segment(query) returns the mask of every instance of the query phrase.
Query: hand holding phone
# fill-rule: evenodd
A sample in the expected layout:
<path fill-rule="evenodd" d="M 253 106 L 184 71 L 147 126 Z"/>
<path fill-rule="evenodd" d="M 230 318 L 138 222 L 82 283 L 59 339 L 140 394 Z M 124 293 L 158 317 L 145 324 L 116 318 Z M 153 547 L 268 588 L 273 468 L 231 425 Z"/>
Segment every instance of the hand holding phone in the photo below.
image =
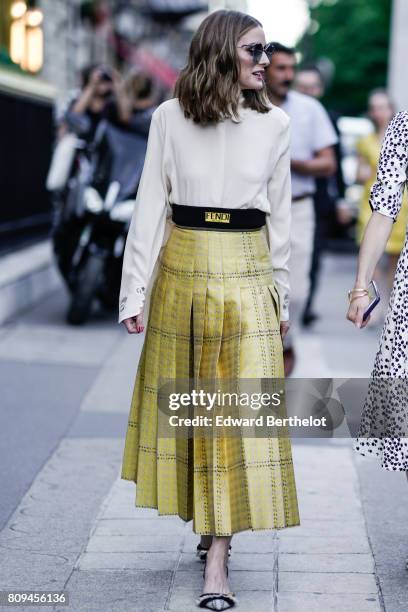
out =
<path fill-rule="evenodd" d="M 346 318 L 359 327 L 365 327 L 367 323 L 368 318 L 373 310 L 380 301 L 380 295 L 375 281 L 371 281 L 368 288 L 359 288 L 353 289 L 348 292 L 349 302 L 349 309 Z M 364 298 L 363 305 L 364 310 L 361 315 L 361 305 L 359 308 L 353 304 L 354 300 L 360 299 Z M 368 301 L 368 305 L 366 305 Z"/>
<path fill-rule="evenodd" d="M 369 285 L 369 290 L 372 288 L 371 292 L 369 291 L 370 298 L 370 302 L 363 315 L 363 323 L 378 304 L 380 301 L 380 294 L 377 285 L 374 280 L 372 280 Z"/>

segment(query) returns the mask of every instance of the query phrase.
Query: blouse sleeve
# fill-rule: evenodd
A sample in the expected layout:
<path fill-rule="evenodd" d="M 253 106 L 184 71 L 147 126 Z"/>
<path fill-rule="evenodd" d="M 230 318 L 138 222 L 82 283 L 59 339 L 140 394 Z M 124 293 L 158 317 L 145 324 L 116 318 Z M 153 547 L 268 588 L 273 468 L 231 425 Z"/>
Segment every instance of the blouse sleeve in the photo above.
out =
<path fill-rule="evenodd" d="M 289 268 L 290 246 L 291 200 L 290 147 L 290 121 L 289 117 L 280 138 L 280 152 L 267 188 L 270 207 L 270 214 L 266 216 L 267 231 L 275 284 L 280 298 L 280 321 L 289 321 Z"/>
<path fill-rule="evenodd" d="M 387 128 L 381 150 L 376 180 L 372 187 L 369 202 L 371 209 L 392 218 L 395 223 L 401 206 L 404 188 L 407 177 L 407 168 L 408 160 L 407 156 L 408 136 L 408 126 L 407 113 L 401 112 L 395 115 Z"/>
<path fill-rule="evenodd" d="M 169 188 L 165 172 L 163 159 L 164 141 L 164 129 L 158 108 L 153 113 L 149 132 L 145 160 L 124 250 L 121 283 L 119 298 L 119 314 L 118 323 L 129 317 L 135 316 L 140 313 L 145 301 L 146 289 L 162 245 L 166 224 L 167 208 Z"/>

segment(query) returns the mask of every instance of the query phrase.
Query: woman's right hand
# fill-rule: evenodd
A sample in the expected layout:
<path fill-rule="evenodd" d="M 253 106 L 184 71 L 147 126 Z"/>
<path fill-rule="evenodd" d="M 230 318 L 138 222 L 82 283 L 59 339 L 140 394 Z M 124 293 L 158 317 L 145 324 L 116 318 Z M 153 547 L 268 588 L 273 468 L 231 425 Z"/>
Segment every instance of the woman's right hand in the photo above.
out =
<path fill-rule="evenodd" d="M 364 295 L 360 297 L 357 297 L 350 303 L 346 318 L 355 324 L 356 327 L 360 328 L 364 328 L 368 323 L 370 319 L 370 315 L 363 322 L 363 315 L 369 304 L 370 300 L 369 295 Z"/>
<path fill-rule="evenodd" d="M 136 333 L 140 333 L 144 331 L 143 314 L 143 309 L 138 315 L 131 317 L 127 318 L 122 321 L 126 328 L 129 334 Z"/>
<path fill-rule="evenodd" d="M 280 331 L 281 339 L 283 340 L 289 330 L 290 326 L 290 322 L 288 321 L 280 321 Z"/>

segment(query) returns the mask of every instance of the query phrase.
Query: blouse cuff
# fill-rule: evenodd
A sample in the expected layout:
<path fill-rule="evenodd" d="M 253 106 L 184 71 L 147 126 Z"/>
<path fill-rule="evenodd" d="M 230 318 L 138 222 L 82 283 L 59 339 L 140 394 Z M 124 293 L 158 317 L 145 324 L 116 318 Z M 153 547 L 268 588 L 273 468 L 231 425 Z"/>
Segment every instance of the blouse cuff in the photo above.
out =
<path fill-rule="evenodd" d="M 371 211 L 379 213 L 392 219 L 394 223 L 396 222 L 399 210 L 401 205 L 399 201 L 403 195 L 399 191 L 395 192 L 395 188 L 386 187 L 377 181 L 372 187 L 369 199 L 369 204 Z"/>
<path fill-rule="evenodd" d="M 289 303 L 290 299 L 289 295 L 289 291 L 287 283 L 283 279 L 282 281 L 276 277 L 280 276 L 279 271 L 275 269 L 274 274 L 274 280 L 277 293 L 279 298 L 280 318 L 281 321 L 289 321 Z"/>
<path fill-rule="evenodd" d="M 289 297 L 289 293 L 286 287 L 282 286 L 279 282 L 275 280 L 276 288 L 279 296 L 280 306 L 280 321 L 288 321 L 290 317 L 289 316 L 289 303 L 290 299 Z"/>
<path fill-rule="evenodd" d="M 145 287 L 141 287 L 136 289 L 136 293 L 131 295 L 126 295 L 121 298 L 119 302 L 119 312 L 118 323 L 121 323 L 124 319 L 136 316 L 142 311 L 144 305 L 145 297 Z"/>
<path fill-rule="evenodd" d="M 289 321 L 289 311 L 288 307 L 283 307 L 281 308 L 280 321 Z"/>

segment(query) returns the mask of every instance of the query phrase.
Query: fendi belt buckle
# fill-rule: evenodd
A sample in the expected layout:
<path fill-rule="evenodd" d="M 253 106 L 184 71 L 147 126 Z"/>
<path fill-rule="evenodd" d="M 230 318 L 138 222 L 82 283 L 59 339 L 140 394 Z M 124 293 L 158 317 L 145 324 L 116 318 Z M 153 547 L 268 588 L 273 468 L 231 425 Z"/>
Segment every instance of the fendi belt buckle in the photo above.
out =
<path fill-rule="evenodd" d="M 205 222 L 231 223 L 230 222 L 230 213 L 217 212 L 211 211 L 205 211 Z"/>

